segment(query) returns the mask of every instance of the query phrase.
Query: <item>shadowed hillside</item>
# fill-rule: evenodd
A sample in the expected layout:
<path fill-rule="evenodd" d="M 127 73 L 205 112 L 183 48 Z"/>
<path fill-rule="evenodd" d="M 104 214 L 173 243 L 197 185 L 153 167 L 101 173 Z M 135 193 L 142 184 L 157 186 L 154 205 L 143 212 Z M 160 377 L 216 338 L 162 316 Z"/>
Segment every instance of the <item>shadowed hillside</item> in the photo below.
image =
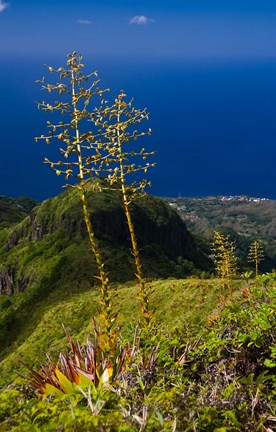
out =
<path fill-rule="evenodd" d="M 0 229 L 9 226 L 14 223 L 18 222 L 25 218 L 38 203 L 34 200 L 28 197 L 12 198 L 7 197 L 3 196 L 0 196 Z"/>

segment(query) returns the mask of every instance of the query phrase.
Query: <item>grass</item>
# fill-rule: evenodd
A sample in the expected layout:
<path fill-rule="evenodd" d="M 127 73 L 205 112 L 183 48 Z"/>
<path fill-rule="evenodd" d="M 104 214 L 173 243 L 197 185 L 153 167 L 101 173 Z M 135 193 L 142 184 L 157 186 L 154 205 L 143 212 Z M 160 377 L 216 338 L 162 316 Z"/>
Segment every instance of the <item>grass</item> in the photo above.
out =
<path fill-rule="evenodd" d="M 62 328 L 62 324 L 68 329 L 72 337 L 77 337 L 80 342 L 85 342 L 86 338 L 93 335 L 91 316 L 97 315 L 97 301 L 98 295 L 97 290 L 81 286 L 71 287 L 61 286 L 37 303 L 32 309 L 28 308 L 29 317 L 26 316 L 26 309 L 18 307 L 16 319 L 18 323 L 26 320 L 25 325 L 22 330 L 18 329 L 17 336 L 2 354 L 3 358 L 0 364 L 0 386 L 6 385 L 16 377 L 14 370 L 22 370 L 19 360 L 21 358 L 31 365 L 37 364 L 44 361 L 46 353 L 53 355 L 66 348 L 66 342 Z M 207 317 L 216 306 L 219 293 L 219 281 L 212 281 L 212 289 L 208 280 L 185 279 L 185 280 L 168 279 L 155 281 L 150 284 L 153 292 L 152 297 L 153 306 L 156 310 L 156 319 L 162 326 L 172 328 L 177 327 L 181 329 L 187 326 L 191 329 L 203 325 Z M 136 297 L 138 289 L 137 285 L 129 283 L 122 285 L 112 285 L 117 294 L 115 308 L 120 310 L 118 323 L 122 328 L 123 333 L 129 332 L 130 325 L 137 322 L 139 318 L 139 305 Z M 6 297 L 1 297 L 3 302 Z"/>
<path fill-rule="evenodd" d="M 275 277 L 268 274 L 269 284 L 265 284 L 259 279 L 247 282 L 235 281 L 235 295 L 231 301 L 221 298 L 222 290 L 218 280 L 176 279 L 158 280 L 150 283 L 152 290 L 152 303 L 156 310 L 156 320 L 158 325 L 149 332 L 139 333 L 134 345 L 133 336 L 139 315 L 137 296 L 138 288 L 131 283 L 111 286 L 117 294 L 115 308 L 120 309 L 119 319 L 122 326 L 122 331 L 116 356 L 127 356 L 126 366 L 109 382 L 99 380 L 98 384 L 84 381 L 69 387 L 64 375 L 55 372 L 56 379 L 64 390 L 57 395 L 36 396 L 21 378 L 16 378 L 15 369 L 29 375 L 19 364 L 19 356 L 37 371 L 40 363 L 49 363 L 45 357 L 48 352 L 54 361 L 59 352 L 68 353 L 68 343 L 62 331 L 62 322 L 73 337 L 81 343 L 94 336 L 91 316 L 97 312 L 97 292 L 91 289 L 70 291 L 56 290 L 38 304 L 29 320 L 30 326 L 37 319 L 37 324 L 28 335 L 22 333 L 12 347 L 13 351 L 0 364 L 1 385 L 0 394 L 0 431 L 13 430 L 13 432 L 62 431 L 147 432 L 180 430 L 184 432 L 241 431 L 245 432 L 273 430 L 276 416 L 275 391 L 276 348 L 275 343 Z M 112 365 L 116 368 L 117 363 L 111 355 Z M 131 358 L 129 346 L 134 354 Z"/>

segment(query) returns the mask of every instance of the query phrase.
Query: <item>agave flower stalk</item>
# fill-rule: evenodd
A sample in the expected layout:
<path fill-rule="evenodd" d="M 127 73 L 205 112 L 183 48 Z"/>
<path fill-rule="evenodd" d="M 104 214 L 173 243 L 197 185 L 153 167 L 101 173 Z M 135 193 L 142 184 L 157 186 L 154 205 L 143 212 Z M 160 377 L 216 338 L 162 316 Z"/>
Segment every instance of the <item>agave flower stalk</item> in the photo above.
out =
<path fill-rule="evenodd" d="M 230 298 L 234 297 L 233 296 L 233 283 L 232 281 L 237 271 L 237 258 L 235 255 L 235 243 L 230 241 L 229 236 L 223 234 L 217 231 L 214 231 L 214 239 L 213 243 L 214 259 L 215 264 L 218 275 L 222 280 L 225 288 L 228 290 Z"/>
<path fill-rule="evenodd" d="M 81 57 L 74 52 L 68 55 L 67 68 L 60 67 L 56 70 L 48 65 L 49 72 L 59 74 L 60 82 L 53 84 L 45 84 L 45 80 L 40 81 L 43 90 L 58 93 L 62 100 L 51 103 L 46 102 L 38 103 L 38 108 L 48 112 L 55 113 L 59 112 L 66 120 L 54 124 L 48 121 L 48 136 L 42 135 L 35 140 L 44 139 L 48 145 L 54 139 L 62 141 L 64 146 L 60 150 L 63 158 L 57 162 L 53 162 L 45 157 L 45 162 L 59 175 L 65 175 L 66 180 L 73 177 L 74 181 L 65 186 L 77 189 L 82 205 L 83 217 L 87 230 L 90 247 L 94 255 L 98 271 L 97 277 L 100 282 L 100 311 L 102 338 L 107 347 L 114 339 L 114 324 L 117 314 L 113 312 L 113 303 L 107 274 L 90 216 L 88 194 L 88 184 L 92 178 L 99 175 L 98 167 L 95 162 L 101 157 L 100 149 L 101 145 L 99 137 L 90 130 L 91 122 L 93 115 L 88 109 L 91 100 L 96 98 L 95 105 L 105 102 L 103 96 L 107 90 L 100 90 L 98 86 L 99 80 L 95 78 L 90 85 L 91 76 L 97 77 L 97 71 L 86 75 L 83 72 L 84 65 Z"/>
<path fill-rule="evenodd" d="M 143 120 L 147 120 L 149 115 L 146 109 L 141 110 L 135 109 L 132 105 L 133 101 L 127 102 L 124 100 L 126 96 L 122 91 L 115 100 L 114 104 L 110 108 L 109 106 L 101 107 L 96 110 L 95 124 L 100 128 L 99 132 L 102 136 L 103 148 L 105 152 L 105 156 L 99 162 L 102 170 L 106 172 L 109 185 L 116 187 L 121 191 L 124 210 L 129 231 L 133 258 L 136 271 L 135 273 L 139 286 L 139 297 L 144 325 L 148 328 L 152 325 L 153 315 L 150 305 L 150 289 L 143 274 L 143 269 L 132 216 L 131 211 L 131 204 L 135 198 L 142 196 L 146 186 L 151 183 L 145 180 L 135 181 L 127 185 L 127 176 L 136 173 L 140 171 L 147 172 L 148 168 L 154 166 L 155 163 L 144 162 L 150 157 L 154 155 L 154 152 L 146 152 L 144 148 L 138 150 L 128 150 L 125 148 L 132 140 L 136 140 L 142 136 L 152 134 L 150 129 L 146 132 L 139 132 L 135 129 L 135 125 Z M 138 165 L 134 162 L 136 157 L 141 161 Z"/>
<path fill-rule="evenodd" d="M 255 267 L 255 275 L 256 279 L 259 273 L 259 267 L 262 260 L 263 262 L 264 258 L 264 253 L 262 245 L 256 240 L 251 243 L 250 245 L 248 255 L 248 261 L 254 263 Z"/>

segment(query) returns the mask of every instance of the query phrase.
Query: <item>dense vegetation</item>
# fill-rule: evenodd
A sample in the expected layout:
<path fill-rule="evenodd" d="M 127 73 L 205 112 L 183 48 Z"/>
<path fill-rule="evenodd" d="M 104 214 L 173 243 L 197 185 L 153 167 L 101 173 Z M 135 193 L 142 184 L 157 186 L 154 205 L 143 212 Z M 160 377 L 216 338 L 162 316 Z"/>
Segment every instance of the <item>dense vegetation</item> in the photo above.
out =
<path fill-rule="evenodd" d="M 120 346 L 130 352 L 135 348 L 135 354 L 127 359 L 121 374 L 93 392 L 92 405 L 87 406 L 87 387 L 75 388 L 69 394 L 39 397 L 24 380 L 17 375 L 16 370 L 25 375 L 29 375 L 21 360 L 37 370 L 37 365 L 45 363 L 48 354 L 56 361 L 59 352 L 68 352 L 68 342 L 64 335 L 63 324 L 72 337 L 85 346 L 87 337 L 93 340 L 92 316 L 97 316 L 97 290 L 91 288 L 91 275 L 94 271 L 83 224 L 80 215 L 80 206 L 74 191 L 69 191 L 36 207 L 23 221 L 8 228 L 2 240 L 2 266 L 17 265 L 13 292 L 4 291 L 0 297 L 1 339 L 0 387 L 0 430 L 27 431 L 77 430 L 130 431 L 147 430 L 152 431 L 171 430 L 204 431 L 223 430 L 262 431 L 272 429 L 275 424 L 275 318 L 276 314 L 275 281 L 273 274 L 261 275 L 254 281 L 233 280 L 233 300 L 227 300 L 228 291 L 223 288 L 223 281 L 214 279 L 204 280 L 198 278 L 158 280 L 150 284 L 152 305 L 156 321 L 151 337 L 135 326 L 140 317 L 136 285 L 130 282 L 121 285 L 114 281 L 131 279 L 129 245 L 118 196 L 113 192 L 96 192 L 91 189 L 90 194 L 95 207 L 94 216 L 100 241 L 107 255 L 114 257 L 116 265 L 110 267 L 110 277 L 114 278 L 111 291 L 117 295 L 114 309 L 119 310 L 118 324 L 121 328 Z M 144 247 L 159 251 L 156 255 L 144 255 L 145 265 L 152 269 L 168 269 L 180 264 L 165 254 L 172 250 L 184 252 L 181 248 L 180 235 L 185 239 L 184 243 L 198 256 L 198 251 L 175 212 L 159 200 L 147 197 L 136 203 L 135 221 L 140 228 L 139 237 Z M 118 249 L 124 252 L 124 266 L 115 260 Z M 19 276 L 28 281 L 20 293 Z M 108 233 L 107 221 L 114 223 Z M 156 256 L 160 259 L 153 265 Z"/>
<path fill-rule="evenodd" d="M 16 222 L 20 221 L 30 213 L 33 208 L 37 205 L 36 201 L 30 198 L 26 197 L 15 198 L 11 198 L 3 196 L 0 196 L 0 229 L 11 225 Z"/>
<path fill-rule="evenodd" d="M 152 286 L 154 290 L 153 303 L 156 308 L 157 327 L 145 345 L 143 334 L 138 333 L 134 341 L 134 324 L 139 315 L 135 298 L 135 287 L 127 286 L 116 289 L 118 297 L 116 306 L 120 307 L 123 332 L 120 344 L 134 353 L 119 376 L 101 387 L 92 387 L 90 401 L 86 382 L 61 395 L 37 397 L 21 378 L 15 378 L 15 369 L 28 374 L 19 363 L 20 357 L 33 366 L 46 360 L 45 355 L 46 351 L 55 359 L 60 349 L 67 351 L 61 323 L 82 343 L 94 333 L 90 315 L 95 313 L 95 292 L 89 290 L 79 294 L 67 294 L 61 289 L 51 295 L 45 303 L 38 305 L 29 321 L 34 332 L 14 346 L 14 351 L 1 363 L 2 389 L 0 396 L 0 412 L 1 430 L 24 431 L 52 431 L 57 430 L 76 431 L 136 431 L 140 430 L 157 431 L 167 430 L 188 431 L 256 431 L 272 430 L 275 425 L 275 369 L 276 365 L 275 326 L 275 283 L 271 280 L 265 285 L 260 281 L 236 287 L 234 301 L 225 303 L 217 301 L 221 288 L 218 281 L 172 280 L 155 282 Z M 13 381 L 8 387 L 4 385 Z"/>
<path fill-rule="evenodd" d="M 249 246 L 254 240 L 260 241 L 263 246 L 265 253 L 265 259 L 260 266 L 263 272 L 271 270 L 276 267 L 276 200 L 252 198 L 245 196 L 237 197 L 213 197 L 191 198 L 166 198 L 166 201 L 170 202 L 172 207 L 175 207 L 186 224 L 188 228 L 194 235 L 198 242 L 208 253 L 213 235 L 213 230 L 215 229 L 230 235 L 233 241 L 235 240 L 239 254 L 239 266 L 244 270 L 248 265 L 247 257 Z"/>

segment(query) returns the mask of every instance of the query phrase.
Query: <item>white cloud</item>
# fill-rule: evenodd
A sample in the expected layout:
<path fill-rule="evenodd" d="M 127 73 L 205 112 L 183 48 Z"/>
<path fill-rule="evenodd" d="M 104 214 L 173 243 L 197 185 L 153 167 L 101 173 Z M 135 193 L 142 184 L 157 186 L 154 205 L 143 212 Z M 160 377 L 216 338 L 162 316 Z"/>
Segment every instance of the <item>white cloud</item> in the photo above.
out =
<path fill-rule="evenodd" d="M 79 19 L 78 18 L 77 23 L 83 25 L 87 25 L 91 24 L 91 21 L 86 19 Z"/>
<path fill-rule="evenodd" d="M 134 17 L 130 19 L 129 24 L 145 25 L 151 22 L 154 22 L 154 20 L 143 15 L 139 15 L 141 16 L 134 16 Z"/>
<path fill-rule="evenodd" d="M 1 0 L 0 1 L 0 14 L 2 12 L 8 7 L 8 3 L 6 3 Z"/>

